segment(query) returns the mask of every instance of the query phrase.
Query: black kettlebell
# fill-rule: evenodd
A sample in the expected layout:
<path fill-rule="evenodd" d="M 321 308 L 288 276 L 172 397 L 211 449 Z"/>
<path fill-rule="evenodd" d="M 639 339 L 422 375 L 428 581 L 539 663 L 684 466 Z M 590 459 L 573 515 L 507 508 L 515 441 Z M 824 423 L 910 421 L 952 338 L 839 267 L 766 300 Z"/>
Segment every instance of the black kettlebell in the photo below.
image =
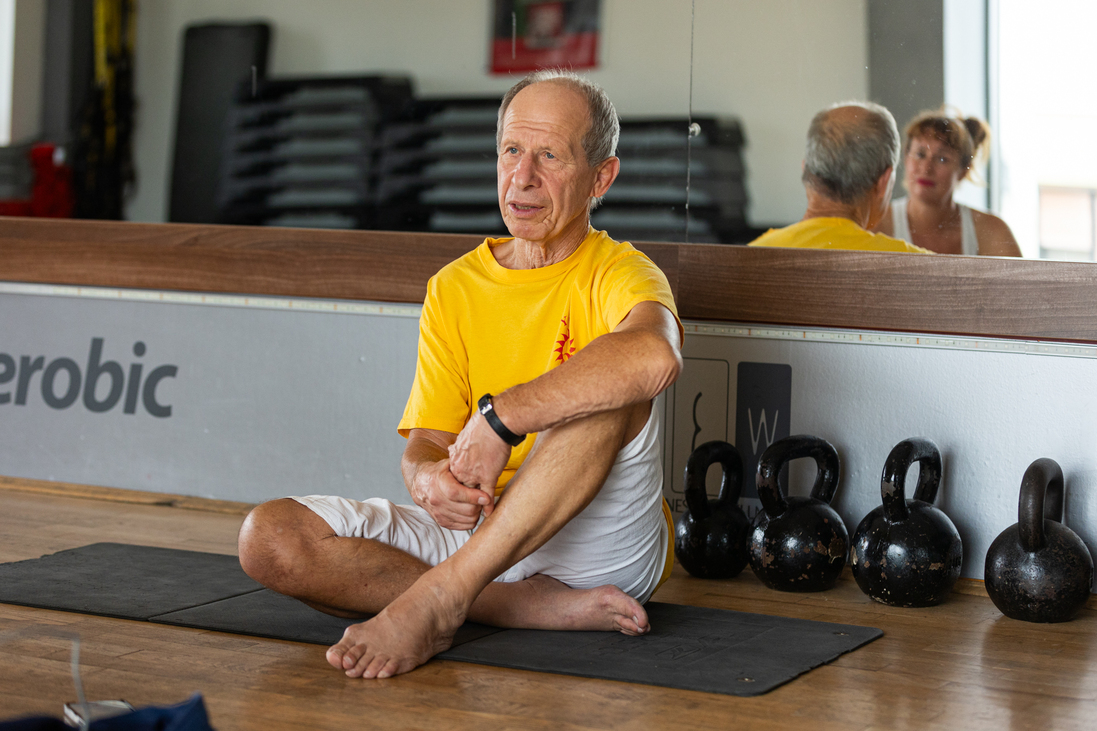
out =
<path fill-rule="evenodd" d="M 677 520 L 675 536 L 675 554 L 679 562 L 691 575 L 702 578 L 730 578 L 739 574 L 747 563 L 746 541 L 750 523 L 738 504 L 741 491 L 742 461 L 736 449 L 725 441 L 710 441 L 697 447 L 689 457 L 685 470 L 685 496 L 688 510 Z M 719 497 L 715 501 L 708 498 L 705 484 L 708 469 L 716 461 L 723 467 Z"/>
<path fill-rule="evenodd" d="M 1062 524 L 1064 481 L 1062 470 L 1054 460 L 1043 458 L 1033 462 L 1025 472 L 1020 491 L 1017 523 L 1003 531 L 992 543 L 986 557 L 984 577 L 988 594 L 1000 611 L 1008 617 L 1033 622 L 1060 622 L 1070 620 L 1085 604 L 1090 595 L 1094 572 L 1092 556 L 1078 535 Z"/>
<path fill-rule="evenodd" d="M 962 556 L 962 541 L 952 521 L 940 510 L 933 506 L 942 474 L 942 462 L 938 448 L 932 441 L 921 438 L 903 440 L 893 448 L 886 460 L 881 479 L 882 505 L 866 515 L 855 531 L 851 551 L 851 571 L 861 590 L 872 599 L 885 604 L 906 607 L 935 606 L 948 597 L 961 572 Z M 920 464 L 918 484 L 912 500 L 905 499 L 905 481 L 908 469 L 915 461 Z"/>
<path fill-rule="evenodd" d="M 820 591 L 832 588 L 843 570 L 849 546 L 847 529 L 838 513 L 829 505 L 838 484 L 840 471 L 838 454 L 831 444 L 815 436 L 797 435 L 776 441 L 765 450 L 759 459 L 756 482 L 763 509 L 755 516 L 750 541 L 750 565 L 763 583 L 772 589 L 801 592 Z M 810 497 L 783 497 L 778 484 L 778 476 L 783 466 L 791 460 L 809 456 L 816 461 L 817 473 Z"/>

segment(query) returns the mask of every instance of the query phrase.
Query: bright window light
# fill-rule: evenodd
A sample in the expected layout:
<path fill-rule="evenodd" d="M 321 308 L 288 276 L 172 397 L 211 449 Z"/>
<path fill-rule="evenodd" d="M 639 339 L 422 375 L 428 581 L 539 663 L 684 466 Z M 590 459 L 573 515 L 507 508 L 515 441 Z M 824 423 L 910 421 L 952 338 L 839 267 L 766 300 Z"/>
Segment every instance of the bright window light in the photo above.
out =
<path fill-rule="evenodd" d="M 1089 0 L 998 0 L 999 65 L 998 70 L 998 138 L 1000 147 L 1001 215 L 1010 225 L 1026 256 L 1039 256 L 1042 235 L 1052 237 L 1045 244 L 1045 255 L 1065 256 L 1090 235 L 1082 204 L 1087 191 L 1097 188 L 1097 83 L 1097 46 L 1092 37 L 1097 24 L 1097 4 Z M 1073 221 L 1088 228 L 1072 234 L 1065 229 Z M 1077 258 L 1090 258 L 1092 253 L 1077 251 Z M 1075 189 L 1074 198 L 1067 194 L 1066 189 Z M 1045 193 L 1041 212 L 1041 188 Z"/>

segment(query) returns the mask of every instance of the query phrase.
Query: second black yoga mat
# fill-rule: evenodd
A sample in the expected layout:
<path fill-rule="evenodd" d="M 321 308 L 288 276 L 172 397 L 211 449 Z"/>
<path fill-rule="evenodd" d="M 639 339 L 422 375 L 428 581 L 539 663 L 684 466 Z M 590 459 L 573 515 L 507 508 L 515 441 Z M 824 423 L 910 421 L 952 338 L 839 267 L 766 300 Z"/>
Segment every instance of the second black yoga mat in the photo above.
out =
<path fill-rule="evenodd" d="M 649 601 L 646 606 L 652 625 L 651 634 L 633 638 L 613 632 L 502 630 L 468 622 L 459 629 L 453 647 L 438 658 L 522 669 L 742 696 L 761 694 L 883 635 L 878 629 Z M 234 556 L 119 544 L 95 544 L 31 560 L 0 565 L 0 602 L 96 614 L 325 645 L 336 643 L 352 620 L 340 619 L 318 612 L 297 601 L 262 588 L 244 574 Z"/>

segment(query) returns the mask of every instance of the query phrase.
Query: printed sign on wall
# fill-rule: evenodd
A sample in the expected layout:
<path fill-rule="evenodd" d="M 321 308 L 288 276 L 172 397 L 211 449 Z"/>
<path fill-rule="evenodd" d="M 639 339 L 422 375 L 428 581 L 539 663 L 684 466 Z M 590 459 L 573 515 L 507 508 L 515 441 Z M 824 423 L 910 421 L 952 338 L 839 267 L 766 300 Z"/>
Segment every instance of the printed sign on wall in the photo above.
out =
<path fill-rule="evenodd" d="M 25 295 L 0 292 L 0 454 L 0 475 L 258 502 L 283 495 L 319 493 L 408 501 L 399 467 L 404 440 L 396 430 L 414 375 L 418 330 L 418 307 L 353 305 L 394 314 L 344 314 L 318 300 L 276 306 L 253 296 L 247 305 L 176 304 L 145 293 L 130 293 L 124 298 Z"/>
<path fill-rule="evenodd" d="M 597 67 L 599 28 L 600 0 L 496 0 L 491 56 L 491 71 L 497 74 L 534 71 L 541 68 L 562 67 L 574 70 Z"/>
<path fill-rule="evenodd" d="M 775 441 L 790 435 L 791 397 L 791 366 L 786 364 L 739 362 L 737 371 L 736 421 L 735 444 L 743 460 L 744 474 L 742 498 L 756 501 L 758 497 L 755 480 L 759 458 L 766 448 Z M 787 486 L 787 465 L 779 477 L 780 484 Z"/>
<path fill-rule="evenodd" d="M 0 353 L 0 389 L 0 404 L 24 406 L 38 398 L 51 409 L 64 410 L 82 400 L 83 408 L 92 413 L 107 413 L 122 403 L 122 414 L 135 415 L 140 407 L 153 417 L 166 418 L 172 415 L 171 403 L 163 403 L 158 395 L 158 389 L 163 379 L 176 377 L 179 368 L 171 363 L 154 367 L 143 377 L 144 364 L 139 360 L 146 355 L 147 346 L 143 340 L 134 341 L 132 348 L 134 359 L 127 369 L 119 362 L 104 358 L 104 337 L 92 337 L 86 361 L 64 356 L 55 356 Z"/>
<path fill-rule="evenodd" d="M 664 438 L 670 445 L 669 460 L 670 490 L 667 496 L 673 513 L 685 510 L 684 489 L 684 469 L 690 455 L 697 446 L 713 440 L 728 441 L 728 407 L 730 364 L 725 360 L 686 357 L 681 375 L 672 388 L 671 417 L 664 426 Z M 711 497 L 718 496 L 720 481 L 719 468 L 715 467 L 709 470 L 706 486 Z"/>

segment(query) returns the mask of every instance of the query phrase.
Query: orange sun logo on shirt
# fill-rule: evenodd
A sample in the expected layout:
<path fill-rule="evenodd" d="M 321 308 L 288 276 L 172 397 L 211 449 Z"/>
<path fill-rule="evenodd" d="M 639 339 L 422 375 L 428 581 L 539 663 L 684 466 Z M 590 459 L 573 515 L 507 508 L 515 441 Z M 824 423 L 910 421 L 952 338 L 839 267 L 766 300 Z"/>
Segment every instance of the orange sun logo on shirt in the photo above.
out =
<path fill-rule="evenodd" d="M 556 361 L 560 363 L 564 363 L 575 353 L 576 349 L 574 341 L 570 336 L 570 330 L 567 318 L 562 318 L 561 321 L 563 328 L 555 344 Z"/>

